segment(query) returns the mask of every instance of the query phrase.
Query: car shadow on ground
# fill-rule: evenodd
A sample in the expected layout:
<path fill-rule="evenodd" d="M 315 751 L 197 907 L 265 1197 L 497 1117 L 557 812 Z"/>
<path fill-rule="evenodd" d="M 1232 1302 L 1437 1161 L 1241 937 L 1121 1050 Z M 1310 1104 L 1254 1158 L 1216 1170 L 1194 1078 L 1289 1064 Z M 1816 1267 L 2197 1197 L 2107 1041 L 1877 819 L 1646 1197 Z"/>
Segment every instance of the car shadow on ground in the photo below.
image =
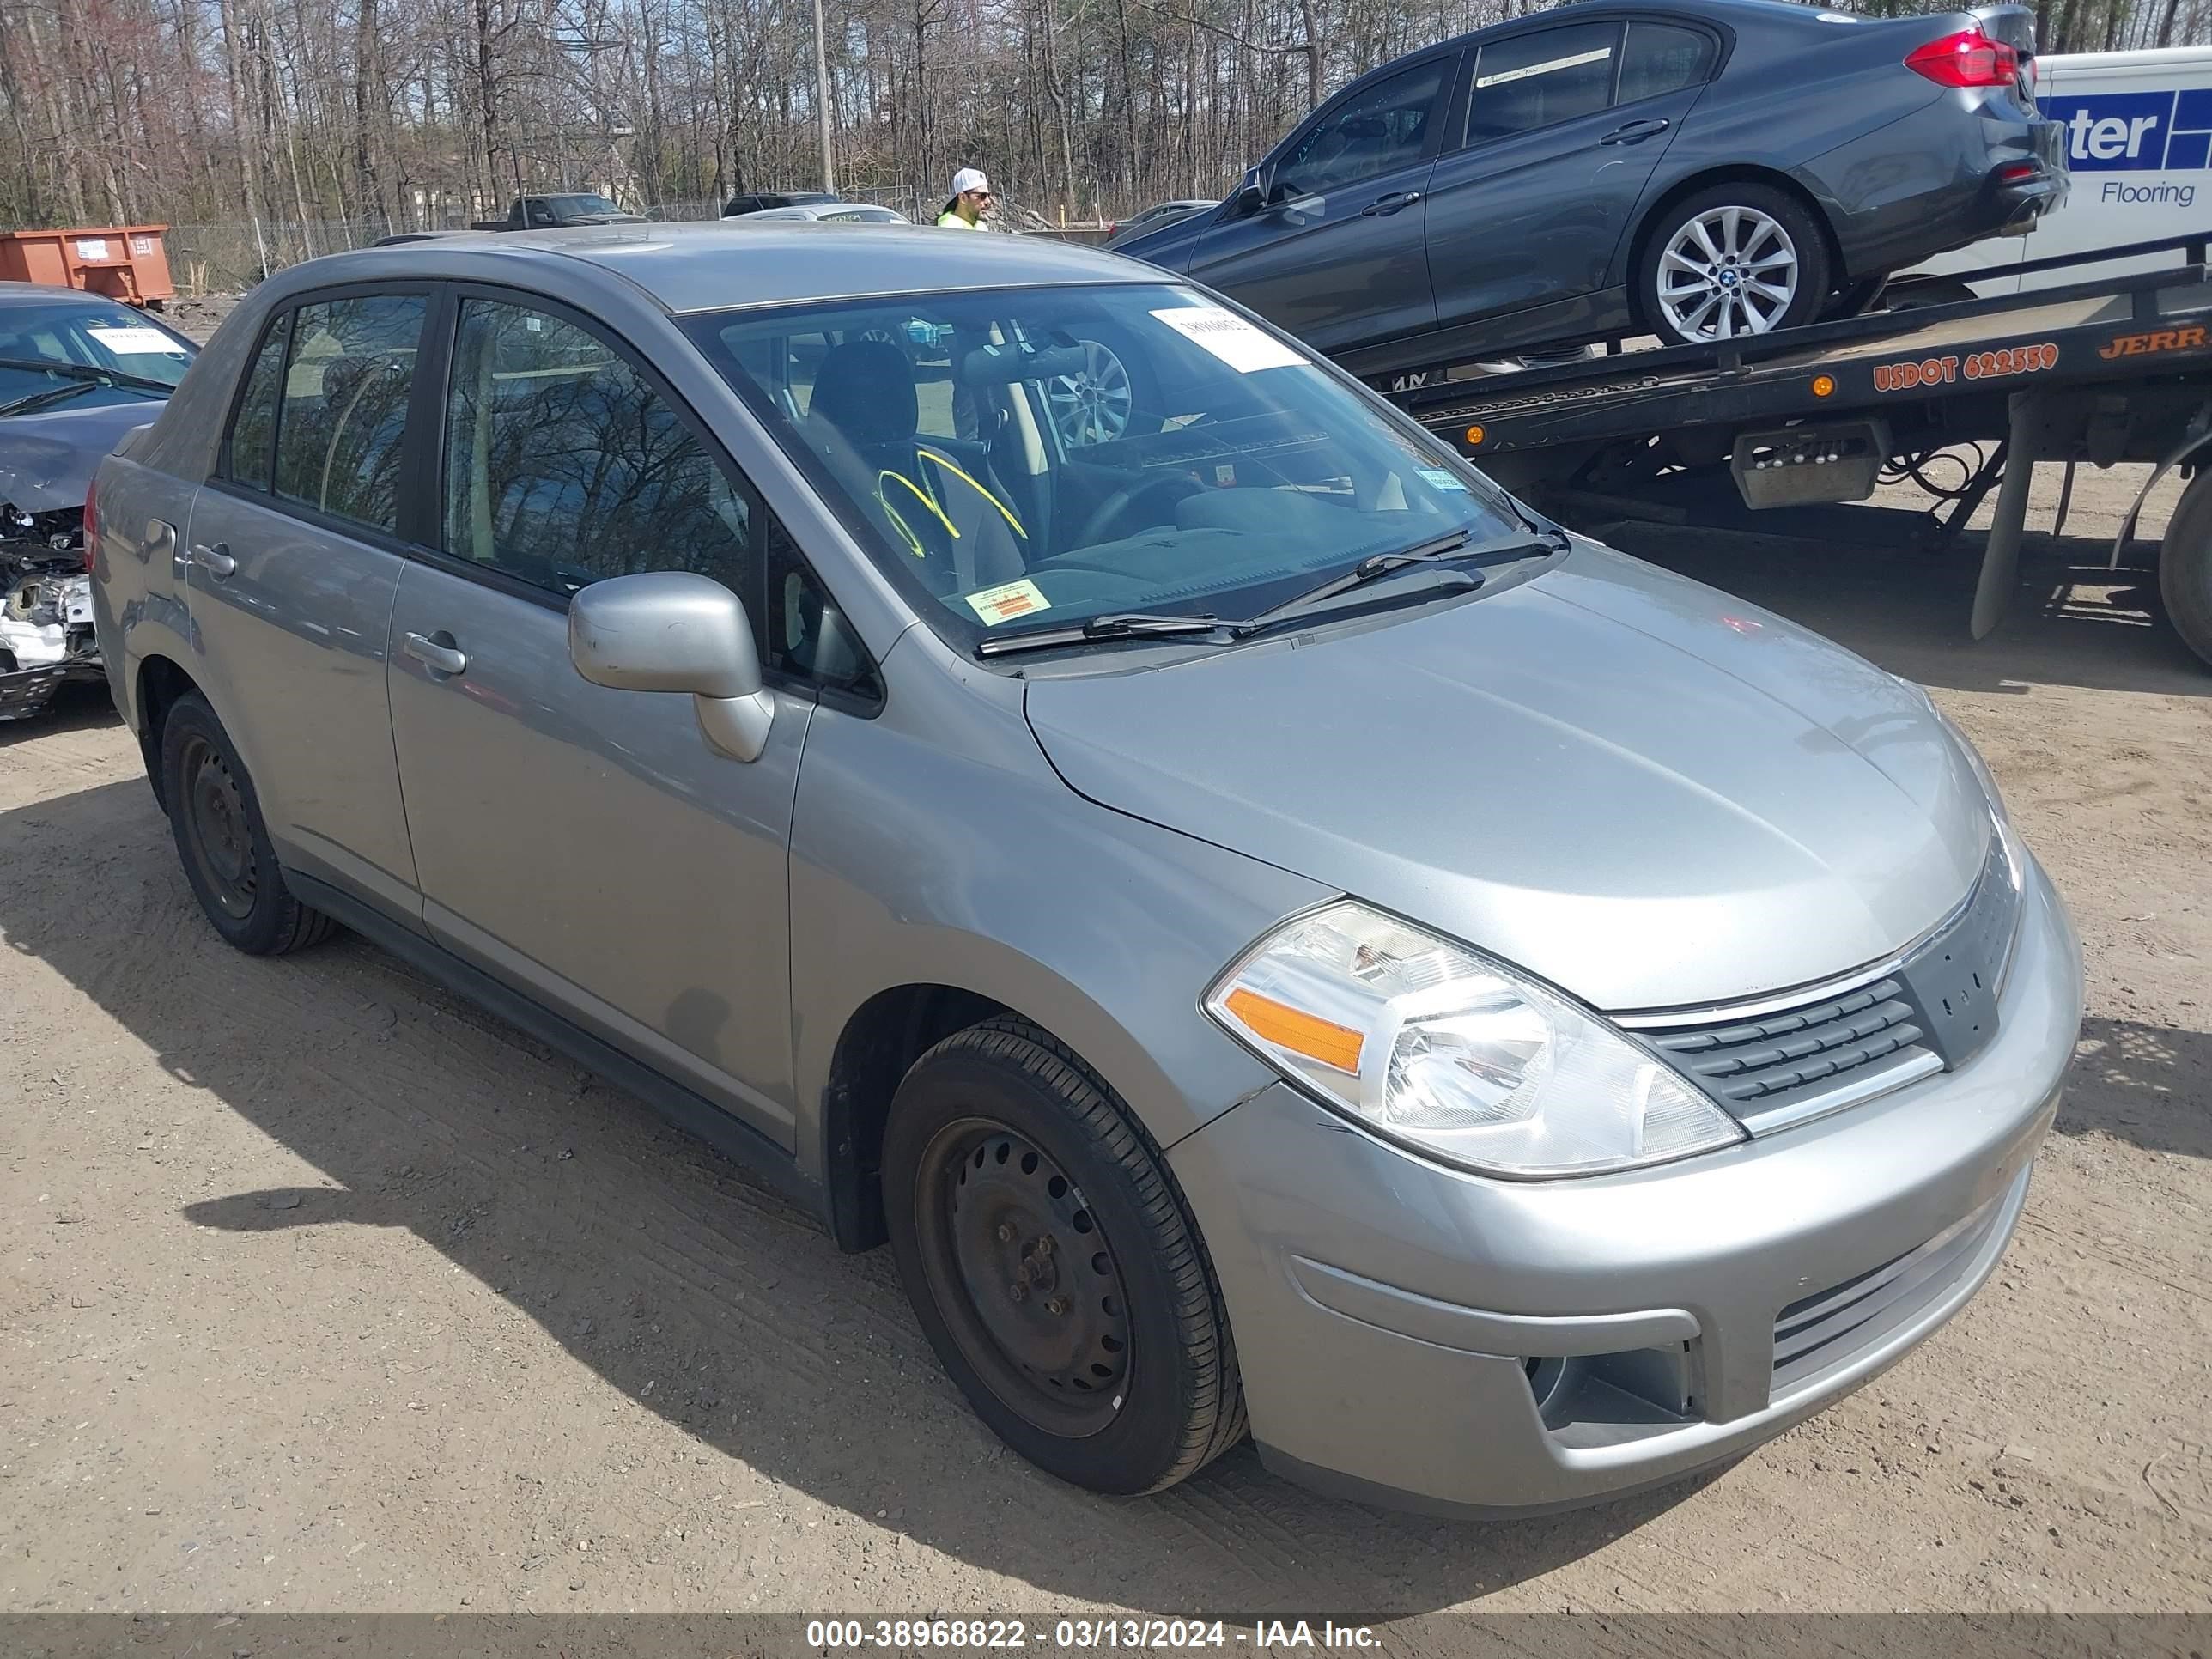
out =
<path fill-rule="evenodd" d="M 1615 523 L 1590 528 L 1610 544 L 1778 612 L 1918 683 L 1966 692 L 2025 693 L 2033 685 L 2072 685 L 2087 689 L 2200 697 L 2212 696 L 2212 670 L 2189 651 L 2167 623 L 2157 594 L 2156 572 L 2130 564 L 2110 569 L 2110 542 L 2032 533 L 2023 542 L 2020 587 L 1998 630 L 1984 641 L 1972 641 L 1967 628 L 1984 539 L 1980 532 L 1967 532 L 1948 548 L 1920 548 L 1863 532 L 1849 544 L 1675 525 Z M 1898 509 L 1850 509 L 1888 519 L 1905 517 Z M 2140 544 L 2130 558 L 2147 556 Z"/>
<path fill-rule="evenodd" d="M 1443 1522 L 1323 1499 L 1267 1474 L 1248 1444 L 1172 1492 L 1138 1500 L 1103 1500 L 1053 1481 L 998 1447 L 945 1380 L 905 1304 L 885 1253 L 845 1256 L 803 1215 L 627 1097 L 350 935 L 282 961 L 252 959 L 224 948 L 198 915 L 149 792 L 132 779 L 0 813 L 0 846 L 76 853 L 80 879 L 0 884 L 0 937 L 72 984 L 181 1079 L 314 1165 L 323 1182 L 272 1189 L 211 1189 L 184 1214 L 267 1258 L 236 1268 L 253 1279 L 296 1270 L 288 1229 L 331 1224 L 404 1229 L 520 1310 L 608 1386 L 778 1483 L 1053 1596 L 1180 1611 L 1393 1616 L 1451 1606 L 1530 1579 L 1589 1553 L 1662 1513 L 1717 1475 L 1566 1516 Z"/>
<path fill-rule="evenodd" d="M 71 681 L 58 686 L 52 701 L 37 714 L 20 719 L 0 721 L 0 750 L 72 732 L 118 724 L 120 720 L 103 681 Z"/>
<path fill-rule="evenodd" d="M 2149 1150 L 2212 1159 L 2212 1036 L 2093 1016 L 2086 1020 L 2055 1127 L 2062 1133 L 2102 1133 Z"/>

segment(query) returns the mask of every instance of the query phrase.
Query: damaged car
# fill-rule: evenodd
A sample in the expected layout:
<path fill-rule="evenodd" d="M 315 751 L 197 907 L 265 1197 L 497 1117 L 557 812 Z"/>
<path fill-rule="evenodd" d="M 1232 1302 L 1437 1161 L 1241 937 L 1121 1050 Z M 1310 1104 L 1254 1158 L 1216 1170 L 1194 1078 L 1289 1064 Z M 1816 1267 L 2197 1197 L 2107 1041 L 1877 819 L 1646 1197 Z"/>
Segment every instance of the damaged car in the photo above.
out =
<path fill-rule="evenodd" d="M 64 680 L 100 678 L 101 666 L 93 629 L 84 523 L 89 483 L 96 465 L 129 431 L 152 420 L 198 352 L 194 343 L 154 319 L 116 302 L 69 289 L 0 283 L 0 721 L 43 711 Z"/>

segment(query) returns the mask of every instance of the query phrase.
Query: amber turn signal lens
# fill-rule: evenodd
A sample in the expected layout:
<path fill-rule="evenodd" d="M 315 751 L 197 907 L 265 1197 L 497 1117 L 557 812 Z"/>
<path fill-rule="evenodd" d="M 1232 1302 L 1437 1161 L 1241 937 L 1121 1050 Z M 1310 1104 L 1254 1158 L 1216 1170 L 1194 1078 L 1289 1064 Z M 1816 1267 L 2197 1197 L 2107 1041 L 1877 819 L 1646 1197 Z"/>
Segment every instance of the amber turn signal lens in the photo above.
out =
<path fill-rule="evenodd" d="M 1480 425 L 1471 425 L 1465 431 L 1465 441 L 1471 446 L 1480 446 L 1484 441 L 1486 434 L 1485 428 Z"/>
<path fill-rule="evenodd" d="M 1835 382 L 1832 376 L 1822 374 L 1814 377 L 1811 384 L 1811 391 L 1815 397 L 1824 398 L 1832 395 L 1835 389 Z"/>
<path fill-rule="evenodd" d="M 1347 1073 L 1358 1073 L 1364 1034 L 1239 987 L 1226 997 L 1224 1006 L 1256 1037 Z"/>

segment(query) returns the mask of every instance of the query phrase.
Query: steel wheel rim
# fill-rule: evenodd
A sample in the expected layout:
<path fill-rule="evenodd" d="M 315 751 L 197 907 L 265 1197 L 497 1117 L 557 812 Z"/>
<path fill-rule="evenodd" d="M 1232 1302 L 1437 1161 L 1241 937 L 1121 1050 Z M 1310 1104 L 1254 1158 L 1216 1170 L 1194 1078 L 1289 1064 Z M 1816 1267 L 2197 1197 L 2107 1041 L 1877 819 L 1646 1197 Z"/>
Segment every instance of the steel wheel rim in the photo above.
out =
<path fill-rule="evenodd" d="M 968 1117 L 941 1128 L 925 1148 L 917 1176 L 916 1218 L 921 1264 L 933 1298 L 969 1362 L 1001 1403 L 1038 1428 L 1070 1439 L 1098 1433 L 1117 1419 L 1127 1395 L 1132 1355 L 1127 1293 L 1116 1260 L 1084 1196 L 1050 1156 L 1022 1133 L 987 1119 Z"/>
<path fill-rule="evenodd" d="M 1661 252 L 1657 280 L 1657 304 L 1674 332 L 1689 339 L 1714 339 L 1768 332 L 1778 325 L 1797 295 L 1800 279 L 1798 251 L 1786 228 L 1774 218 L 1753 208 L 1725 205 L 1700 213 L 1681 226 Z"/>
<path fill-rule="evenodd" d="M 189 740 L 180 769 L 185 787 L 183 805 L 193 859 L 208 891 L 226 915 L 241 921 L 252 913 L 255 896 L 252 842 L 241 791 L 223 755 L 208 740 L 196 736 Z"/>
<path fill-rule="evenodd" d="M 1114 351 L 1095 341 L 1084 341 L 1085 368 L 1077 374 L 1057 377 L 1046 384 L 1045 392 L 1049 415 L 1063 445 L 1073 449 L 1111 441 L 1126 432 L 1133 411 L 1133 392 L 1127 368 Z"/>

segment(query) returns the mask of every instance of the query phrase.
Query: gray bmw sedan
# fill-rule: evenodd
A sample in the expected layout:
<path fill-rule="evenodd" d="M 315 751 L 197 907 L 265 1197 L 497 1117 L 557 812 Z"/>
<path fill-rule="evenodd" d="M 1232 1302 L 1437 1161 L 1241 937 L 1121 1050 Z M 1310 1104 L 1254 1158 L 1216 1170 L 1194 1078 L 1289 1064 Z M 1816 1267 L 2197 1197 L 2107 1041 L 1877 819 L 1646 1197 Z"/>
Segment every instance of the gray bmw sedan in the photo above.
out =
<path fill-rule="evenodd" d="M 1730 1458 L 1834 1401 L 1940 1327 L 1992 1272 L 2019 1216 L 2082 1010 L 2078 944 L 1977 755 L 1919 690 L 1776 617 L 1593 544 L 1538 516 L 1302 346 L 1208 292 L 1095 250 L 884 227 L 744 224 L 466 236 L 314 260 L 264 283 L 95 481 L 94 600 L 106 668 L 209 922 L 239 949 L 274 955 L 351 927 L 634 1090 L 781 1186 L 851 1250 L 889 1243 L 921 1325 L 979 1415 L 1039 1466 L 1100 1492 L 1157 1491 L 1251 1435 L 1271 1466 L 1328 1490 L 1448 1512 L 1601 1499 Z"/>

